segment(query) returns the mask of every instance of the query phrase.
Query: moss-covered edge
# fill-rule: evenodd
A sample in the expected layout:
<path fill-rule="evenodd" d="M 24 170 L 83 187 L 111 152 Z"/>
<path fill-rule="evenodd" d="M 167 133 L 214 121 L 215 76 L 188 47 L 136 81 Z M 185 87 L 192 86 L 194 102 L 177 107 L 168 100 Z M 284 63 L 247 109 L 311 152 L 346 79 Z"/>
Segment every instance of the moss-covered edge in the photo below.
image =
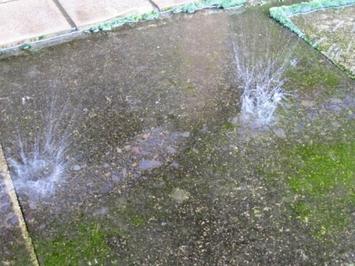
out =
<path fill-rule="evenodd" d="M 85 32 L 109 31 L 115 28 L 122 26 L 126 24 L 133 24 L 138 22 L 154 20 L 159 18 L 164 13 L 193 13 L 199 10 L 211 8 L 226 9 L 234 8 L 238 8 L 242 6 L 246 3 L 246 0 L 203 0 L 195 2 L 181 5 L 159 11 L 156 10 L 138 15 L 133 15 L 122 17 L 116 18 L 106 22 L 95 25 L 91 27 L 87 30 Z"/>
<path fill-rule="evenodd" d="M 138 14 L 132 14 L 127 16 L 119 17 L 110 20 L 105 22 L 102 22 L 92 26 L 88 29 L 83 30 L 79 30 L 76 32 L 93 33 L 103 31 L 110 31 L 115 28 L 120 27 L 127 24 L 134 24 L 140 22 L 154 20 L 160 18 L 162 14 L 171 13 L 173 14 L 178 13 L 193 13 L 199 10 L 215 8 L 216 9 L 229 9 L 242 7 L 246 2 L 246 0 L 202 0 L 194 2 L 187 4 L 185 4 L 162 10 L 154 10 L 146 13 Z M 26 42 L 16 47 L 0 49 L 0 56 L 6 53 L 7 50 L 17 48 L 24 51 L 33 50 L 33 44 L 38 41 L 45 40 L 50 40 L 50 37 L 40 36 L 35 38 L 29 42 Z"/>
<path fill-rule="evenodd" d="M 336 8 L 355 5 L 355 0 L 313 0 L 309 2 L 303 2 L 296 4 L 284 6 L 274 7 L 270 8 L 269 12 L 271 17 L 277 21 L 284 26 L 288 28 L 295 33 L 313 47 L 319 51 L 324 54 L 316 42 L 315 42 L 310 38 L 299 28 L 294 24 L 290 18 L 295 15 L 312 12 L 324 9 L 332 8 Z M 330 58 L 329 58 L 332 62 L 343 70 L 353 79 L 355 78 L 355 75 L 343 66 L 339 64 Z"/>
<path fill-rule="evenodd" d="M 163 11 L 167 12 L 178 13 L 193 13 L 199 10 L 204 9 L 214 8 L 221 9 L 225 9 L 238 8 L 245 4 L 247 0 L 202 0 L 204 1 L 200 1 L 182 5 L 171 8 L 166 9 Z"/>

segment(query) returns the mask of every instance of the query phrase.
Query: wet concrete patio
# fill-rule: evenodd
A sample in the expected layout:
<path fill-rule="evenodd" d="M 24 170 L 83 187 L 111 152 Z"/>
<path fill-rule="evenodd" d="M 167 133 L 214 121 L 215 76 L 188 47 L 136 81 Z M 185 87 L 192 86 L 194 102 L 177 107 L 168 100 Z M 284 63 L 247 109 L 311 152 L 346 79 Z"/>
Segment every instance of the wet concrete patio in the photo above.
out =
<path fill-rule="evenodd" d="M 354 135 L 354 82 L 326 59 L 269 18 L 262 8 L 253 8 L 246 11 L 214 12 L 201 12 L 193 16 L 180 15 L 139 26 L 100 34 L 52 48 L 42 49 L 41 53 L 0 60 L 0 84 L 1 140 L 7 161 L 18 160 L 22 142 L 29 152 L 38 139 L 46 140 L 50 136 L 53 144 L 66 146 L 62 160 L 64 172 L 50 190 L 45 186 L 34 189 L 24 184 L 10 163 L 10 169 L 39 262 L 44 265 L 118 265 L 200 265 L 293 264 L 354 263 Z M 278 112 L 276 124 L 261 130 L 245 126 L 239 119 L 241 90 L 234 64 L 233 40 L 256 58 L 273 56 L 286 49 L 287 59 L 294 62 L 285 73 L 287 80 L 285 87 L 291 96 L 286 107 Z M 20 255 L 15 252 L 2 256 L 2 263 L 16 264 Z M 3 234 L 5 242 L 12 234 Z"/>
<path fill-rule="evenodd" d="M 353 41 L 355 38 L 354 23 L 355 7 L 351 7 L 323 10 L 307 14 L 296 16 L 292 19 L 298 27 L 300 27 L 312 41 L 325 55 L 336 63 L 349 71 L 355 77 L 355 49 Z"/>

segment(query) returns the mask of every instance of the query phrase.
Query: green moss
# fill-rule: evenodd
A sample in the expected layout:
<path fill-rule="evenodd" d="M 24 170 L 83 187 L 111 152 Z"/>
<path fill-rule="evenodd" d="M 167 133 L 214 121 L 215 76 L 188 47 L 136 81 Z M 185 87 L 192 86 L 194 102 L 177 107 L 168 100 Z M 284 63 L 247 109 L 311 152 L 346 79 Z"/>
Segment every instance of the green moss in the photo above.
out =
<path fill-rule="evenodd" d="M 323 86 L 329 89 L 333 89 L 337 87 L 340 82 L 340 77 L 333 71 L 320 65 L 313 65 L 308 68 L 306 67 L 301 69 L 297 68 L 293 69 L 289 69 L 286 74 L 290 84 L 297 84 L 298 87 L 309 89 L 318 88 L 318 86 Z"/>
<path fill-rule="evenodd" d="M 245 4 L 246 0 L 201 0 L 203 1 L 199 1 L 189 4 L 187 4 L 172 8 L 167 9 L 166 11 L 170 11 L 174 13 L 193 13 L 199 10 L 207 8 L 216 8 L 225 9 L 236 8 L 241 6 Z"/>
<path fill-rule="evenodd" d="M 303 146 L 298 146 L 290 153 L 295 160 L 292 165 L 293 173 L 288 180 L 289 186 L 299 199 L 293 204 L 293 209 L 297 217 L 311 226 L 316 237 L 325 236 L 329 234 L 333 234 L 344 228 L 348 223 L 350 219 L 350 214 L 349 207 L 355 204 L 354 190 L 355 178 L 355 142 L 350 143 L 320 144 L 315 144 Z"/>
<path fill-rule="evenodd" d="M 295 152 L 299 156 L 300 156 L 304 166 L 297 171 L 297 177 L 293 178 L 290 183 L 292 188 L 297 192 L 304 192 L 313 196 L 321 194 L 327 193 L 337 185 L 342 184 L 346 186 L 353 180 L 355 171 L 355 142 L 351 144 L 352 145 L 340 143 L 330 146 L 326 144 L 317 144 L 298 147 Z"/>
<path fill-rule="evenodd" d="M 142 216 L 136 215 L 132 217 L 131 218 L 130 220 L 133 225 L 139 227 L 137 226 L 141 226 L 145 224 L 145 220 Z"/>
<path fill-rule="evenodd" d="M 223 124 L 223 129 L 227 131 L 233 130 L 235 129 L 235 125 L 232 123 L 228 121 Z"/>
<path fill-rule="evenodd" d="M 156 11 L 152 11 L 150 12 L 138 15 L 133 15 L 122 17 L 116 18 L 107 22 L 101 23 L 96 25 L 92 27 L 88 30 L 85 32 L 94 32 L 105 31 L 109 31 L 117 27 L 124 26 L 122 25 L 128 24 L 137 23 L 141 21 L 147 21 L 157 19 L 160 17 L 160 13 Z"/>
<path fill-rule="evenodd" d="M 99 225 L 89 224 L 91 225 L 84 224 L 80 224 L 71 229 L 72 235 L 60 235 L 51 240 L 40 240 L 36 242 L 36 247 L 40 260 L 43 265 L 75 265 L 92 263 L 93 264 L 104 264 L 111 252 L 109 247 L 106 242 L 106 234 Z"/>
<path fill-rule="evenodd" d="M 29 50 L 33 47 L 29 44 L 26 43 L 20 46 L 21 51 L 22 50 Z"/>
<path fill-rule="evenodd" d="M 303 144 L 282 142 L 277 143 L 277 154 L 267 159 L 265 165 L 261 166 L 259 172 L 267 178 L 269 184 L 273 186 L 284 186 L 289 188 L 284 195 L 289 205 L 291 213 L 291 218 L 299 221 L 314 238 L 321 240 L 322 243 L 330 243 L 338 240 L 343 233 L 351 227 L 352 211 L 355 206 L 355 148 L 354 125 L 347 120 L 343 121 L 339 118 L 339 123 L 344 123 L 341 129 L 335 130 L 332 134 L 332 140 L 324 141 L 324 137 L 321 132 L 306 133 L 311 137 L 312 141 Z M 272 162 L 277 163 L 270 168 Z"/>

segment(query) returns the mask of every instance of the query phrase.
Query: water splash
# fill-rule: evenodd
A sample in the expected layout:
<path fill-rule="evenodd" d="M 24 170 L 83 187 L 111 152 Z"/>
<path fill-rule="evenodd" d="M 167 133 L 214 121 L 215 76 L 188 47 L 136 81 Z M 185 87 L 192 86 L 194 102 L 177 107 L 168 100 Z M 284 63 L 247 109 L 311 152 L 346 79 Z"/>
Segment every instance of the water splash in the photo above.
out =
<path fill-rule="evenodd" d="M 42 118 L 43 129 L 38 131 L 32 139 L 23 137 L 19 132 L 16 145 L 17 151 L 16 156 L 9 159 L 10 167 L 13 173 L 15 187 L 18 193 L 27 195 L 32 198 L 36 197 L 41 198 L 52 195 L 55 191 L 56 185 L 64 179 L 66 170 L 68 165 L 67 159 L 67 153 L 71 143 L 70 136 L 70 126 L 76 112 L 68 112 L 69 105 L 65 104 L 63 108 L 59 111 L 59 105 L 56 100 L 51 100 L 49 111 Z M 62 126 L 65 122 L 66 126 Z"/>
<path fill-rule="evenodd" d="M 256 25 L 257 17 L 255 13 L 253 18 L 243 22 L 248 24 L 249 31 L 242 30 L 232 38 L 232 43 L 234 55 L 235 76 L 238 86 L 238 92 L 242 92 L 238 103 L 241 107 L 240 114 L 238 120 L 254 127 L 264 127 L 272 124 L 277 121 L 276 112 L 280 107 L 284 107 L 290 94 L 285 91 L 284 87 L 285 81 L 284 74 L 288 67 L 297 65 L 297 60 L 292 58 L 293 53 L 299 41 L 293 40 L 277 31 L 273 31 L 270 29 Z"/>
<path fill-rule="evenodd" d="M 241 96 L 241 120 L 244 122 L 250 122 L 258 126 L 264 126 L 272 124 L 275 120 L 274 114 L 279 107 L 282 106 L 286 99 L 288 94 L 284 91 L 283 86 L 285 81 L 282 77 L 285 70 L 285 65 L 277 66 L 276 62 L 269 59 L 268 60 L 259 62 L 253 66 L 249 66 L 246 64 L 242 64 L 237 50 L 234 46 L 235 62 L 242 86 L 243 92 Z"/>

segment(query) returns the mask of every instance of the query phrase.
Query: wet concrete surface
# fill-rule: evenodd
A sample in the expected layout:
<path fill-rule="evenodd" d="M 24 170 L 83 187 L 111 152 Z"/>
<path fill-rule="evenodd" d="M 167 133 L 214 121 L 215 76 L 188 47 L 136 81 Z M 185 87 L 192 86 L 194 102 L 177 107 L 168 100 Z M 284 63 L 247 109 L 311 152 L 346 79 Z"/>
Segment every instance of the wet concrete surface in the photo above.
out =
<path fill-rule="evenodd" d="M 353 202 L 348 201 L 347 191 L 336 184 L 337 198 L 346 200 L 336 211 L 348 221 L 340 227 L 329 225 L 329 232 L 322 233 L 327 226 L 312 208 L 318 204 L 331 203 L 334 198 L 318 197 L 293 189 L 287 180 L 301 166 L 292 151 L 297 147 L 320 143 L 343 143 L 352 148 L 354 137 L 354 82 L 318 54 L 256 8 L 243 12 L 201 12 L 193 16 L 182 15 L 134 28 L 101 34 L 53 48 L 43 49 L 40 53 L 2 60 L 0 64 L 0 85 L 1 139 L 7 159 L 19 159 L 19 139 L 26 143 L 28 153 L 36 139 L 54 139 L 53 145 L 65 144 L 66 148 L 61 157 L 65 170 L 54 184 L 54 188 L 43 196 L 25 188 L 18 191 L 20 200 L 39 260 L 44 265 L 94 264 L 117 265 L 176 265 L 311 264 L 354 262 Z M 291 95 L 286 108 L 279 111 L 276 125 L 261 129 L 250 128 L 238 121 L 240 90 L 233 60 L 233 40 L 256 59 L 272 57 L 292 46 L 292 56 L 285 59 L 297 61 L 285 74 L 288 80 L 285 86 Z M 296 214 L 293 208 L 301 199 L 311 206 L 308 216 Z M 20 180 L 12 167 L 13 180 Z"/>
<path fill-rule="evenodd" d="M 355 50 L 353 42 L 355 37 L 354 26 L 354 21 L 355 7 L 349 7 L 325 10 L 315 12 L 308 14 L 299 15 L 292 18 L 294 22 L 312 41 L 325 55 L 335 62 L 349 71 L 353 75 L 355 75 Z"/>
<path fill-rule="evenodd" d="M 7 167 L 2 151 L 0 149 L 0 222 L 0 238 L 1 242 L 0 251 L 1 256 L 0 261 L 1 265 L 13 265 L 17 264 L 28 265 L 32 263 L 33 254 L 31 249 L 29 249 L 28 241 L 28 236 L 21 211 L 20 211 L 14 188 Z"/>
<path fill-rule="evenodd" d="M 5 187 L 2 181 L 0 179 L 0 189 L 1 197 L 0 214 L 1 222 L 0 229 L 0 233 L 1 245 L 0 250 L 1 254 L 1 258 L 0 262 L 4 265 L 11 265 L 12 263 L 22 261 L 22 263 L 30 263 L 30 260 L 28 259 L 29 255 L 26 251 L 26 248 L 24 244 L 24 240 L 22 236 L 21 231 L 19 227 L 18 218 L 13 210 L 11 201 L 8 194 L 5 190 Z M 2 178 L 4 177 L 0 176 L 2 180 Z"/>

